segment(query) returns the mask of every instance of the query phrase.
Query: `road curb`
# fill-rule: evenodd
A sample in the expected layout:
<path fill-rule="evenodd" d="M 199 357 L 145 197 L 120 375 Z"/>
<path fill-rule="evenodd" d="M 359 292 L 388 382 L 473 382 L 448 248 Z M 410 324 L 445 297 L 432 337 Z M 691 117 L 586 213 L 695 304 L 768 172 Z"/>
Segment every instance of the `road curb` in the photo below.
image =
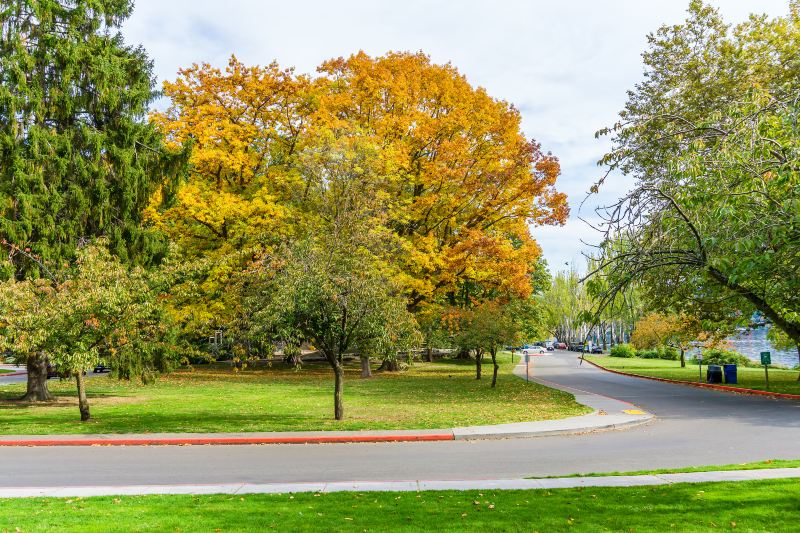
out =
<path fill-rule="evenodd" d="M 0 373 L 0 378 L 6 377 L 10 377 L 27 375 L 27 372 L 14 372 L 12 373 Z"/>
<path fill-rule="evenodd" d="M 697 382 L 692 382 L 634 374 L 607 368 L 589 360 L 584 358 L 584 361 L 602 370 L 619 375 L 669 383 L 678 384 L 708 389 L 752 395 L 770 397 L 774 398 L 800 400 L 800 394 L 781 393 L 721 385 Z"/>

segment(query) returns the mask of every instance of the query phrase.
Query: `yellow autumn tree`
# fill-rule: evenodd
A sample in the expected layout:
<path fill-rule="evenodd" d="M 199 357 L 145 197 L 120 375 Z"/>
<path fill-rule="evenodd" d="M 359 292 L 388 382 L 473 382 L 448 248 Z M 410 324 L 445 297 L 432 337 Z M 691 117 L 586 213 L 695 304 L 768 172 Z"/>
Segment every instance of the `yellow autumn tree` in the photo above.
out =
<path fill-rule="evenodd" d="M 392 177 L 386 181 L 387 191 L 396 203 L 388 224 L 406 241 L 408 253 L 399 258 L 408 277 L 409 298 L 412 306 L 440 294 L 455 294 L 466 281 L 483 290 L 498 289 L 525 297 L 530 291 L 529 276 L 541 251 L 530 235 L 529 224 L 563 224 L 568 214 L 566 197 L 553 188 L 560 169 L 556 157 L 542 152 L 540 146 L 522 135 L 519 112 L 509 103 L 491 98 L 483 89 L 472 87 L 453 65 L 433 65 L 425 54 L 392 53 L 376 59 L 361 53 L 325 62 L 319 70 L 326 76 L 317 82 L 323 95 L 314 121 L 334 129 L 345 123 L 355 123 L 362 134 L 372 136 L 383 149 L 383 156 L 391 160 Z"/>
<path fill-rule="evenodd" d="M 319 163 L 370 153 L 369 171 L 351 173 L 370 182 L 371 205 L 387 231 L 386 257 L 407 293 L 410 307 L 444 297 L 467 299 L 498 292 L 522 297 L 530 293 L 530 276 L 541 253 L 529 230 L 531 225 L 564 223 L 568 213 L 566 197 L 553 188 L 560 171 L 558 160 L 522 134 L 518 109 L 472 86 L 452 65 L 435 65 L 425 54 L 391 53 L 377 59 L 363 53 L 322 63 L 317 77 L 298 76 L 273 64 L 263 67 L 247 67 L 233 57 L 224 71 L 204 64 L 181 70 L 176 81 L 164 84 L 164 92 L 173 101 L 167 110 L 152 117 L 172 142 L 194 141 L 191 178 L 175 191 L 164 191 L 155 197 L 148 213 L 150 220 L 191 253 L 221 259 L 199 291 L 203 297 L 185 313 L 201 324 L 211 324 L 235 313 L 236 302 L 225 289 L 248 260 L 281 241 L 293 239 L 311 226 L 308 221 L 321 215 L 313 191 L 329 170 Z M 319 154 L 333 145 L 325 139 L 336 139 L 337 154 Z M 358 150 L 341 149 L 349 144 Z"/>
<path fill-rule="evenodd" d="M 206 277 L 198 287 L 185 291 L 189 296 L 181 300 L 177 310 L 185 322 L 198 331 L 223 326 L 235 314 L 237 298 L 229 285 L 249 259 L 278 242 L 291 237 L 302 220 L 302 181 L 294 163 L 303 141 L 304 120 L 312 101 L 309 81 L 273 64 L 263 67 L 246 67 L 233 56 L 224 71 L 205 64 L 181 69 L 177 81 L 164 83 L 164 93 L 172 102 L 165 112 L 153 114 L 152 118 L 175 144 L 192 141 L 191 176 L 175 191 L 159 191 L 147 212 L 149 220 L 181 246 L 188 255 L 211 259 Z"/>

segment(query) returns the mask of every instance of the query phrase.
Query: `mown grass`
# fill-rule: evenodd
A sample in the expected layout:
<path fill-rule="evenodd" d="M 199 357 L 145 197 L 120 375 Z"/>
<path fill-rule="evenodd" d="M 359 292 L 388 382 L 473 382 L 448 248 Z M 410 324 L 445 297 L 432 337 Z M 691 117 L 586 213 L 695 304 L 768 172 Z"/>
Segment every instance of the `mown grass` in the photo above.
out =
<path fill-rule="evenodd" d="M 544 479 L 560 477 L 593 477 L 616 476 L 632 476 L 680 473 L 723 471 L 754 470 L 786 468 L 800 468 L 800 459 L 794 460 L 780 460 L 775 459 L 763 461 L 746 463 L 719 465 L 712 465 L 693 467 L 686 467 L 659 469 L 650 470 L 601 472 L 593 473 L 580 473 L 563 476 L 547 476 L 543 477 L 535 476 L 530 477 L 529 479 Z"/>
<path fill-rule="evenodd" d="M 551 490 L 404 492 L 259 495 L 212 495 L 130 496 L 87 498 L 49 498 L 0 500 L 0 526 L 10 531 L 100 533 L 154 531 L 187 532 L 226 531 L 433 531 L 526 532 L 579 531 L 584 532 L 623 531 L 627 532 L 702 531 L 795 532 L 800 518 L 800 482 L 796 479 L 620 488 L 592 488 Z"/>
<path fill-rule="evenodd" d="M 698 365 L 687 362 L 686 368 L 681 368 L 679 361 L 652 359 L 624 358 L 605 356 L 587 356 L 587 359 L 603 367 L 633 374 L 685 381 L 697 382 L 700 377 Z M 783 393 L 800 394 L 800 381 L 798 381 L 798 371 L 769 368 L 769 391 Z M 757 390 L 766 390 L 765 379 L 765 373 L 763 367 L 738 367 L 738 383 L 732 386 Z M 702 378 L 705 382 L 706 372 L 706 365 L 702 366 Z"/>
<path fill-rule="evenodd" d="M 0 374 L 9 373 L 14 373 L 15 371 L 16 370 L 6 369 L 0 368 Z"/>
<path fill-rule="evenodd" d="M 503 354 L 497 389 L 490 389 L 490 366 L 485 366 L 483 380 L 474 380 L 474 364 L 467 361 L 444 360 L 433 363 L 416 363 L 405 372 L 376 372 L 373 379 L 360 379 L 358 367 L 348 368 L 344 387 L 345 421 L 333 421 L 333 373 L 327 365 L 308 365 L 297 372 L 280 365 L 265 369 L 235 372 L 228 368 L 198 366 L 194 369 L 177 371 L 149 385 L 120 382 L 106 375 L 87 380 L 93 419 L 84 423 L 79 422 L 74 382 L 50 380 L 50 390 L 60 397 L 55 405 L 29 406 L 12 401 L 24 391 L 25 383 L 0 387 L 0 434 L 136 433 L 161 432 L 232 432 L 441 428 L 563 418 L 587 413 L 591 410 L 576 403 L 572 395 L 513 377 L 509 355 Z"/>

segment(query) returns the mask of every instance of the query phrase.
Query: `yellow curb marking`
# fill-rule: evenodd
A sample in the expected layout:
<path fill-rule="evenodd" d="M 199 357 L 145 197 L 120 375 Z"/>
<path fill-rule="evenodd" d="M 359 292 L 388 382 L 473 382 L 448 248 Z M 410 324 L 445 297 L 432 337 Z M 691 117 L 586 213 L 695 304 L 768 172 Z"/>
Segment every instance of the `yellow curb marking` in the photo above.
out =
<path fill-rule="evenodd" d="M 624 413 L 634 415 L 641 415 L 646 414 L 644 411 L 636 409 L 628 409 L 621 411 Z"/>

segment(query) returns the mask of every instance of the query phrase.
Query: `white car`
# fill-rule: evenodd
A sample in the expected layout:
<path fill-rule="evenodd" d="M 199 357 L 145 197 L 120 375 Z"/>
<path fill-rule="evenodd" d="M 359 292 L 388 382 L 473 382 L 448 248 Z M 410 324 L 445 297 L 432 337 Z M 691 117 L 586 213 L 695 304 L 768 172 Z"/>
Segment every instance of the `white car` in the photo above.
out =
<path fill-rule="evenodd" d="M 522 356 L 535 355 L 544 355 L 546 352 L 545 348 L 540 346 L 533 346 L 522 349 Z"/>

